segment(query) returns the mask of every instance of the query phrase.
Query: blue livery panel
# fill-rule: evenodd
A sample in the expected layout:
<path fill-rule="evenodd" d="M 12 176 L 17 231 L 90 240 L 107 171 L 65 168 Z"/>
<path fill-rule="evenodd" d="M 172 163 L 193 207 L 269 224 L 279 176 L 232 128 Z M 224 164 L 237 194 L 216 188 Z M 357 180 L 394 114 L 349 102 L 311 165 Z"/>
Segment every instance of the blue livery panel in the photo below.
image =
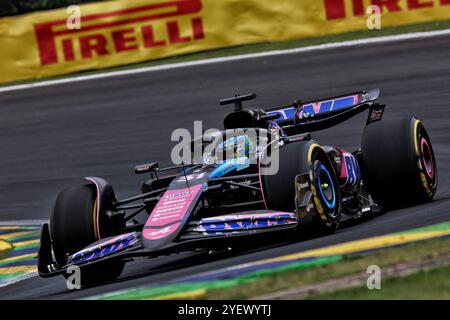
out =
<path fill-rule="evenodd" d="M 358 104 L 358 95 L 352 95 L 344 97 L 315 102 L 303 105 L 297 116 L 297 119 L 302 119 L 308 117 L 312 117 L 318 114 L 337 110 L 354 106 Z M 295 117 L 295 108 L 293 106 L 285 108 L 268 112 L 268 114 L 279 114 L 280 118 L 276 121 L 285 120 L 293 120 Z"/>

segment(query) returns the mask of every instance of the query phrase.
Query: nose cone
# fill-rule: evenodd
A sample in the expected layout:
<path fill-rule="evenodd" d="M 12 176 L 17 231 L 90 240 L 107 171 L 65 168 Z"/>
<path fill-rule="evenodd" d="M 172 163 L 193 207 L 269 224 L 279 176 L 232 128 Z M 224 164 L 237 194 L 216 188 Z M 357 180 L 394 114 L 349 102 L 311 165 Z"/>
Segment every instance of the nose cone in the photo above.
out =
<path fill-rule="evenodd" d="M 186 184 L 186 181 L 183 183 L 176 179 L 169 187 L 151 213 L 142 230 L 142 238 L 144 247 L 151 249 L 156 249 L 168 244 L 176 238 L 189 218 L 192 211 L 196 206 L 202 192 L 203 187 L 203 183 L 192 185 Z"/>

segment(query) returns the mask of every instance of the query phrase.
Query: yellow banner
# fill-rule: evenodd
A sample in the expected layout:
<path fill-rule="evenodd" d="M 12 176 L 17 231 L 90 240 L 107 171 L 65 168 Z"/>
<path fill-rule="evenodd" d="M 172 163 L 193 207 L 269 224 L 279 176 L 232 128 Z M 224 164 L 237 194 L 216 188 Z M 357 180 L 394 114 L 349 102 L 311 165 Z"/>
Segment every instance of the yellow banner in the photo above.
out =
<path fill-rule="evenodd" d="M 285 0 L 279 1 L 253 0 L 122 0 L 82 5 L 79 26 L 74 23 L 73 10 L 69 14 L 66 8 L 0 19 L 0 83 L 59 75 L 93 69 L 105 68 L 205 50 L 258 42 L 297 39 L 367 29 L 367 6 L 378 5 L 382 11 L 381 22 L 382 27 L 394 26 L 450 18 L 450 0 Z"/>

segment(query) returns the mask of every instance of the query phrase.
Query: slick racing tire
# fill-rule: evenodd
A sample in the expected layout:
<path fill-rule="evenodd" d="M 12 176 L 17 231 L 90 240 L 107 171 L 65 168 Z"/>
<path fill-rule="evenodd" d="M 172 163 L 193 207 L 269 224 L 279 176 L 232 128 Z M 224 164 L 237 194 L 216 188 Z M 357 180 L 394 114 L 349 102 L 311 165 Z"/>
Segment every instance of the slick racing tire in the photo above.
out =
<path fill-rule="evenodd" d="M 287 144 L 279 149 L 279 169 L 277 174 L 273 175 L 263 175 L 262 180 L 265 203 L 270 210 L 277 210 L 290 212 L 294 212 L 296 208 L 295 199 L 296 192 L 295 183 L 296 176 L 308 172 L 311 183 L 312 196 L 316 214 L 313 218 L 313 226 L 319 231 L 327 233 L 335 231 L 340 223 L 342 207 L 341 204 L 341 194 L 338 186 L 337 177 L 333 165 L 321 147 L 312 141 L 302 141 L 302 142 Z"/>
<path fill-rule="evenodd" d="M 106 231 L 101 228 L 97 229 L 96 223 L 103 220 L 96 217 L 96 211 L 98 199 L 94 185 L 87 183 L 63 190 L 57 197 L 51 216 L 50 223 L 50 232 L 54 254 L 57 264 L 61 267 L 67 264 L 68 256 L 99 240 L 98 230 Z M 120 261 L 109 261 L 81 268 L 81 285 L 85 287 L 115 279 L 119 276 L 123 269 L 124 263 Z M 101 237 L 106 237 L 110 235 L 103 232 Z M 71 274 L 63 274 L 68 278 Z"/>
<path fill-rule="evenodd" d="M 438 178 L 436 161 L 430 138 L 421 121 L 413 117 L 407 118 L 375 122 L 367 126 L 364 130 L 362 138 L 363 178 L 369 192 L 376 203 L 385 208 L 395 208 L 424 203 L 431 201 L 436 193 Z"/>

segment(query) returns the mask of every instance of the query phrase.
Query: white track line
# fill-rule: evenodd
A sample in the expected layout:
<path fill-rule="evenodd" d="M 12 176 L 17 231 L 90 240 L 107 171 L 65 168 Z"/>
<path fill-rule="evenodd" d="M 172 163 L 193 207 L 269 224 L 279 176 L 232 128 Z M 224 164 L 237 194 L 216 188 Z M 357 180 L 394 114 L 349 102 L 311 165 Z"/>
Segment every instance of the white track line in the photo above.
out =
<path fill-rule="evenodd" d="M 50 221 L 46 220 L 14 220 L 10 221 L 0 221 L 0 226 L 41 226 L 45 223 L 47 223 Z"/>
<path fill-rule="evenodd" d="M 392 42 L 432 38 L 441 36 L 450 35 L 450 29 L 442 30 L 422 32 L 371 38 L 324 44 L 315 46 L 283 50 L 276 50 L 257 53 L 238 55 L 200 60 L 188 62 L 177 63 L 148 67 L 108 72 L 82 76 L 76 76 L 62 79 L 42 81 L 25 84 L 0 87 L 0 93 L 4 92 L 20 90 L 70 83 L 107 78 L 126 75 L 130 75 L 151 72 L 175 69 L 196 66 L 234 61 L 248 59 L 286 55 L 334 49 L 372 44 L 388 43 Z"/>
<path fill-rule="evenodd" d="M 5 287 L 31 278 L 38 276 L 38 272 L 29 272 L 31 273 L 26 273 L 10 280 L 6 280 L 5 282 L 0 282 L 0 288 L 3 287 Z"/>

